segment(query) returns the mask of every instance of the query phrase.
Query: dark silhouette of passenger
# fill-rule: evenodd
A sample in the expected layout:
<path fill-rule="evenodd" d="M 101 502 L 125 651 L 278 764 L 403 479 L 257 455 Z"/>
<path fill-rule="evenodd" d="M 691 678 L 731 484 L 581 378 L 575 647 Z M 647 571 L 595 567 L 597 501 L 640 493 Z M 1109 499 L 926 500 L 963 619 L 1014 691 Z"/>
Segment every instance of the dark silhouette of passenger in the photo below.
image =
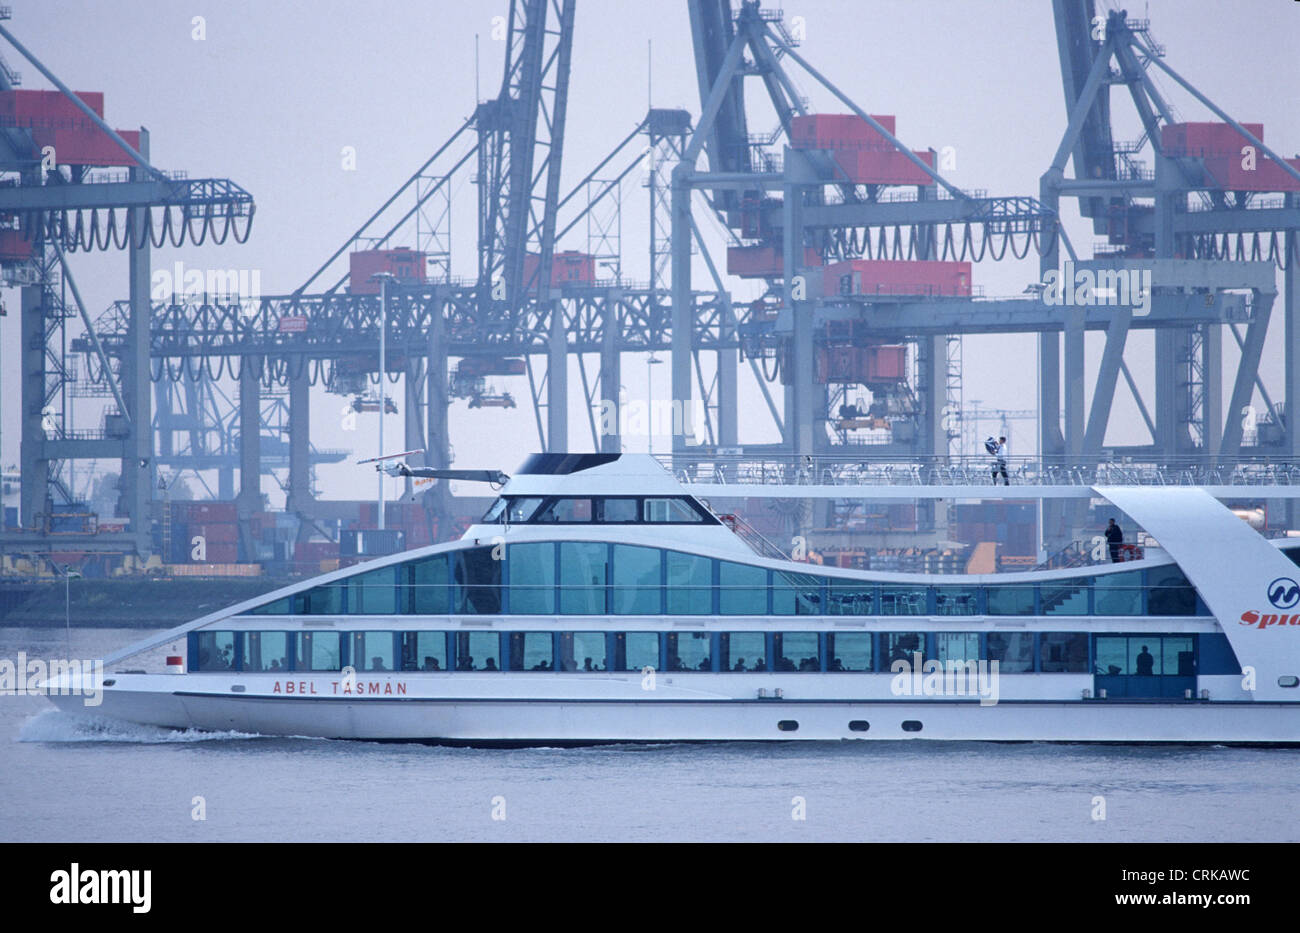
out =
<path fill-rule="evenodd" d="M 1154 657 L 1149 653 L 1147 645 L 1143 645 L 1141 651 L 1135 660 L 1136 675 L 1141 676 L 1153 676 L 1154 670 Z"/>
<path fill-rule="evenodd" d="M 594 672 L 595 668 L 593 666 L 592 658 L 587 656 L 584 660 L 583 668 L 584 672 Z"/>
<path fill-rule="evenodd" d="M 371 670 L 378 671 L 383 671 L 387 670 L 383 662 L 383 658 L 379 656 L 372 657 Z"/>
<path fill-rule="evenodd" d="M 803 672 L 812 671 L 817 671 L 819 666 L 816 659 L 809 657 L 801 660 L 799 664 L 799 670 Z"/>
<path fill-rule="evenodd" d="M 490 657 L 486 659 L 484 670 L 491 671 L 497 671 L 498 669 L 494 658 Z"/>
<path fill-rule="evenodd" d="M 709 671 L 711 668 L 711 659 L 705 656 L 697 666 L 698 671 Z"/>
<path fill-rule="evenodd" d="M 738 672 L 742 672 L 746 671 L 745 660 L 742 656 L 737 661 L 733 666 L 732 670 Z"/>
<path fill-rule="evenodd" d="M 765 670 L 765 661 L 763 657 L 759 657 L 752 666 L 752 670 L 757 672 Z"/>
<path fill-rule="evenodd" d="M 427 671 L 439 671 L 441 670 L 439 662 L 437 658 L 432 656 L 427 656 L 424 658 L 422 670 Z"/>
<path fill-rule="evenodd" d="M 1109 554 L 1112 562 L 1121 562 L 1120 550 L 1123 540 L 1123 535 L 1122 530 L 1116 523 L 1114 518 L 1111 518 L 1105 531 L 1105 537 L 1108 543 Z"/>
<path fill-rule="evenodd" d="M 833 657 L 828 664 L 828 671 L 833 672 L 842 672 L 845 670 L 841 661 L 838 657 Z"/>
<path fill-rule="evenodd" d="M 789 672 L 796 671 L 797 669 L 793 661 L 785 656 L 781 656 L 778 662 L 778 669 L 783 672 Z"/>
<path fill-rule="evenodd" d="M 269 669 L 271 671 L 278 671 L 282 670 L 281 663 L 279 659 L 272 659 Z"/>
<path fill-rule="evenodd" d="M 463 655 L 458 662 L 457 669 L 461 671 L 470 671 L 474 670 L 474 661 L 473 656 Z"/>

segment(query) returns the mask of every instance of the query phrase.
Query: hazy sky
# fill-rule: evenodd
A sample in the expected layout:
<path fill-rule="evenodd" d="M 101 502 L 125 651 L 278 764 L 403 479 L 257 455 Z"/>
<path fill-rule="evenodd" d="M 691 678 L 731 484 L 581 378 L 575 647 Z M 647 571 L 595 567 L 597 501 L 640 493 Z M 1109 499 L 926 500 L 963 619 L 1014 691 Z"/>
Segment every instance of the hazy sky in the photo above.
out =
<path fill-rule="evenodd" d="M 496 95 L 505 43 L 492 40 L 493 17 L 505 15 L 507 2 L 246 2 L 235 0 L 81 2 L 16 0 L 10 29 L 72 88 L 105 92 L 107 118 L 115 127 L 150 129 L 153 164 L 197 177 L 230 177 L 253 193 L 259 210 L 247 245 L 155 250 L 154 266 L 257 270 L 264 295 L 292 291 L 473 111 L 478 34 L 480 98 Z M 913 148 L 954 146 L 958 160 L 951 181 L 995 195 L 1033 195 L 1066 125 L 1052 17 L 1047 0 L 786 1 L 785 15 L 803 17 L 805 56 L 869 112 L 897 114 L 897 134 Z M 700 109 L 685 1 L 578 0 L 564 159 L 566 187 L 580 179 L 644 115 L 647 98 L 647 41 L 652 42 L 654 106 Z M 1233 3 L 1163 0 L 1130 6 L 1130 15 L 1148 16 L 1170 64 L 1240 120 L 1266 124 L 1265 140 L 1289 157 L 1300 151 L 1300 118 L 1295 109 L 1300 5 L 1274 0 Z M 494 380 L 520 400 L 519 409 L 469 412 L 463 399 L 454 405 L 451 434 L 457 466 L 513 467 L 525 450 L 538 448 L 526 379 Z M 1031 408 L 1036 383 L 1032 337 L 966 339 L 965 397 L 986 407 Z M 17 292 L 4 291 L 9 316 L 0 319 L 3 414 L 0 462 L 18 460 Z M 75 274 L 93 316 L 126 294 L 126 256 L 111 254 L 74 257 Z M 354 432 L 339 428 L 341 397 L 319 393 L 313 401 L 314 443 L 373 453 L 376 415 L 363 416 Z M 646 279 L 645 192 L 634 176 L 623 191 L 623 274 Z M 462 277 L 474 274 L 474 189 L 466 173 L 455 190 L 453 268 Z M 979 263 L 973 277 L 988 295 L 1018 295 L 1037 275 L 1036 260 Z M 1132 402 L 1121 388 L 1109 441 L 1142 442 L 1145 434 Z M 571 373 L 570 448 L 592 447 L 575 364 Z M 1280 316 L 1275 316 L 1263 376 L 1275 398 L 1281 398 Z M 326 496 L 351 495 L 358 467 L 340 464 L 319 474 Z M 741 439 L 773 437 L 763 405 L 742 405 Z M 1140 332 L 1130 340 L 1129 362 L 1139 382 L 1150 388 L 1149 338 Z M 622 381 L 633 399 L 647 396 L 644 359 L 626 355 Z M 1186 120 L 1212 117 L 1166 78 L 1156 78 Z M 1116 138 L 1141 135 L 1130 104 L 1115 91 Z M 815 111 L 844 110 L 808 77 L 797 76 Z M 28 89 L 49 86 L 14 50 L 0 46 Z M 1067 206 L 1072 241 L 1085 252 L 1095 238 Z M 668 395 L 668 366 L 656 368 L 655 396 Z M 77 426 L 97 426 L 98 414 L 88 406 L 77 410 Z M 585 249 L 585 229 L 581 224 L 560 248 Z M 751 131 L 769 129 L 769 112 L 755 106 Z M 754 295 L 753 284 L 730 280 L 735 298 Z M 1034 433 L 1026 422 L 1015 426 L 1027 453 Z M 1089 337 L 1089 367 L 1100 359 L 1099 335 Z M 1225 339 L 1226 392 L 1236 357 Z M 355 146 L 356 169 L 344 170 L 341 152 Z M 400 442 L 402 419 L 393 415 L 385 430 Z M 195 16 L 203 16 L 207 38 L 193 39 Z M 742 392 L 757 398 L 742 365 Z M 698 264 L 694 281 L 705 288 L 708 273 Z M 629 449 L 645 449 L 643 439 L 629 439 Z"/>

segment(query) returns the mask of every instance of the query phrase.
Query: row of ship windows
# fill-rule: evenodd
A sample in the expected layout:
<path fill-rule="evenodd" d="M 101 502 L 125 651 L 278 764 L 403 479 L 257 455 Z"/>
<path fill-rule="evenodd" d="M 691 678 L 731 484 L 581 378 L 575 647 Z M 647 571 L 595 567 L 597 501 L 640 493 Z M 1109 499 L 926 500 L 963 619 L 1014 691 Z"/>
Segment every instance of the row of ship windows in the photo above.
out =
<path fill-rule="evenodd" d="M 1240 669 L 1224 635 L 1091 635 L 1087 633 L 785 632 L 670 632 L 352 632 L 216 631 L 190 633 L 189 669 L 193 671 L 339 671 L 348 665 L 359 671 L 491 671 L 640 672 L 645 670 L 719 672 L 889 672 L 894 662 L 941 662 L 998 661 L 1001 673 L 1089 673 L 1118 676 L 1191 676 L 1200 673 L 1239 673 Z"/>
<path fill-rule="evenodd" d="M 1209 614 L 1185 576 L 1174 566 L 1040 582 L 999 585 L 919 585 L 885 584 L 782 571 L 657 548 L 594 542 L 533 542 L 500 547 L 462 549 L 363 572 L 251 609 L 248 614 L 455 614 L 898 615 L 1035 615 L 1177 616 Z"/>

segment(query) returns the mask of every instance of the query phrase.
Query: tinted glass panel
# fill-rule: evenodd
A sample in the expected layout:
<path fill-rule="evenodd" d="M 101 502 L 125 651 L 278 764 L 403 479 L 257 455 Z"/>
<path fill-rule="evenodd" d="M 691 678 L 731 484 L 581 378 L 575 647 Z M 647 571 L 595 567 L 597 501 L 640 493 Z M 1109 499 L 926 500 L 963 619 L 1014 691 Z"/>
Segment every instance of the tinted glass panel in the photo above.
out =
<path fill-rule="evenodd" d="M 1161 658 L 1162 670 L 1165 675 L 1192 676 L 1197 674 L 1192 636 L 1163 636 L 1161 640 Z"/>
<path fill-rule="evenodd" d="M 397 577 L 398 567 L 394 565 L 359 574 L 348 579 L 348 612 L 355 614 L 391 614 L 397 612 Z"/>
<path fill-rule="evenodd" d="M 772 613 L 780 615 L 821 614 L 821 578 L 804 574 L 792 574 L 778 571 L 773 573 L 773 600 Z"/>
<path fill-rule="evenodd" d="M 408 671 L 448 671 L 447 659 L 446 636 L 444 632 L 423 632 L 407 632 L 402 634 L 402 669 Z"/>
<path fill-rule="evenodd" d="M 647 667 L 660 669 L 659 646 L 659 634 L 650 632 L 633 632 L 617 635 L 621 651 L 622 662 L 621 669 L 627 671 L 640 671 Z"/>
<path fill-rule="evenodd" d="M 1028 632 L 990 632 L 987 637 L 987 653 L 989 661 L 999 661 L 999 672 L 1015 673 L 1032 671 L 1034 663 L 1033 656 L 1033 634 Z"/>
<path fill-rule="evenodd" d="M 552 542 L 511 545 L 507 548 L 510 574 L 509 606 L 511 613 L 532 614 L 549 614 L 555 612 L 555 567 L 556 545 Z"/>
<path fill-rule="evenodd" d="M 925 649 L 925 633 L 911 632 L 889 632 L 881 634 L 881 645 L 883 657 L 886 668 L 898 661 L 905 661 L 909 665 L 916 666 L 916 655 L 921 654 L 921 664 L 926 660 Z"/>
<path fill-rule="evenodd" d="M 342 669 L 341 656 L 342 634 L 337 632 L 299 632 L 296 656 L 296 668 L 300 670 L 321 671 L 338 671 Z"/>
<path fill-rule="evenodd" d="M 942 632 L 936 634 L 936 656 L 938 661 L 945 664 L 950 661 L 964 662 L 969 661 L 978 661 L 980 657 L 980 639 L 978 633 L 948 633 Z"/>
<path fill-rule="evenodd" d="M 765 670 L 765 637 L 763 633 L 749 632 L 740 633 L 723 633 L 720 637 L 720 669 L 738 672 Z"/>
<path fill-rule="evenodd" d="M 827 650 L 828 654 L 827 669 L 831 671 L 869 671 L 873 669 L 872 634 L 867 632 L 849 632 L 827 634 Z"/>
<path fill-rule="evenodd" d="M 255 615 L 283 615 L 292 613 L 292 601 L 291 597 L 285 597 L 249 610 L 244 614 Z"/>
<path fill-rule="evenodd" d="M 390 671 L 395 669 L 394 659 L 395 653 L 394 636 L 393 632 L 359 632 L 353 634 L 352 649 L 352 665 L 359 671 Z"/>
<path fill-rule="evenodd" d="M 689 633 L 669 633 L 666 638 L 667 646 L 667 669 L 677 671 L 707 671 L 711 669 L 711 640 L 709 634 L 704 632 L 691 632 Z"/>
<path fill-rule="evenodd" d="M 483 547 L 453 552 L 450 556 L 452 565 L 453 587 L 453 612 L 469 614 L 500 613 L 501 561 L 492 557 L 493 548 Z"/>
<path fill-rule="evenodd" d="M 645 522 L 660 523 L 666 522 L 675 523 L 698 523 L 704 520 L 686 500 L 671 498 L 646 498 L 643 505 L 643 514 Z"/>
<path fill-rule="evenodd" d="M 412 562 L 411 567 L 411 611 L 418 614 L 446 614 L 450 603 L 450 581 L 448 556 L 444 554 Z"/>
<path fill-rule="evenodd" d="M 456 671 L 497 671 L 501 670 L 500 647 L 500 637 L 497 633 L 487 632 L 455 632 Z"/>
<path fill-rule="evenodd" d="M 774 655 L 779 671 L 815 672 L 820 670 L 820 652 L 818 635 L 814 632 L 777 633 L 774 637 Z"/>
<path fill-rule="evenodd" d="M 1194 615 L 1197 609 L 1195 591 L 1179 568 L 1174 566 L 1149 569 L 1149 579 L 1148 612 L 1152 615 Z"/>
<path fill-rule="evenodd" d="M 235 640 L 233 631 L 202 631 L 197 633 L 197 656 L 193 669 L 203 671 L 226 671 L 235 669 Z"/>
<path fill-rule="evenodd" d="M 597 614 L 606 612 L 606 593 L 608 546 L 602 543 L 576 542 L 562 542 L 560 556 L 561 561 L 560 578 L 561 585 L 560 612 L 568 614 Z"/>
<path fill-rule="evenodd" d="M 541 511 L 533 521 L 541 523 L 549 522 L 558 523 L 587 523 L 591 521 L 593 513 L 592 500 L 588 498 L 565 498 L 555 500 Z"/>
<path fill-rule="evenodd" d="M 1088 613 L 1088 579 L 1067 579 L 1045 582 L 1040 585 L 1041 615 L 1083 615 Z"/>
<path fill-rule="evenodd" d="M 553 669 L 553 641 L 552 634 L 548 632 L 510 632 L 507 636 L 510 648 L 510 669 L 517 671 L 548 671 Z"/>
<path fill-rule="evenodd" d="M 602 520 L 606 523 L 631 523 L 638 521 L 638 504 L 636 499 L 626 499 L 606 498 L 603 502 Z"/>
<path fill-rule="evenodd" d="M 575 632 L 573 633 L 561 633 L 559 637 L 561 662 L 563 670 L 571 672 L 601 672 L 606 670 L 606 632 Z"/>
<path fill-rule="evenodd" d="M 667 611 L 671 614 L 712 614 L 712 562 L 709 558 L 669 551 L 666 556 L 667 590 Z"/>
<path fill-rule="evenodd" d="M 927 589 L 923 587 L 909 587 L 885 584 L 881 588 L 881 604 L 880 613 L 886 615 L 921 615 L 927 613 Z"/>
<path fill-rule="evenodd" d="M 344 591 L 345 584 L 341 581 L 316 587 L 303 593 L 295 594 L 294 599 L 294 614 L 336 614 L 342 612 L 342 595 Z"/>
<path fill-rule="evenodd" d="M 1143 587 L 1141 570 L 1123 573 L 1102 575 L 1094 578 L 1094 610 L 1096 615 L 1139 615 L 1142 611 L 1142 601 Z"/>
<path fill-rule="evenodd" d="M 614 561 L 613 612 L 620 614 L 658 614 L 661 610 L 661 566 L 662 552 L 654 548 L 614 545 Z"/>
<path fill-rule="evenodd" d="M 280 672 L 288 670 L 289 643 L 289 632 L 246 632 L 245 637 L 245 655 L 243 669 L 247 671 Z"/>
<path fill-rule="evenodd" d="M 828 600 L 827 613 L 833 615 L 867 615 L 874 614 L 875 584 L 838 579 L 830 579 L 828 586 Z"/>
<path fill-rule="evenodd" d="M 767 613 L 767 571 L 763 568 L 727 562 L 719 562 L 719 613 L 724 614 L 751 614 L 758 615 Z"/>
<path fill-rule="evenodd" d="M 1034 587 L 1031 585 L 992 586 L 986 588 L 987 611 L 988 615 L 1034 615 Z"/>
<path fill-rule="evenodd" d="M 506 520 L 510 523 L 521 523 L 526 522 L 534 515 L 542 501 L 541 498 L 528 497 L 510 499 L 506 513 Z"/>
<path fill-rule="evenodd" d="M 1087 673 L 1088 669 L 1088 636 L 1084 633 L 1045 633 L 1040 636 L 1040 670 L 1047 672 Z M 1100 653 L 1097 660 L 1101 663 Z"/>
<path fill-rule="evenodd" d="M 977 593 L 977 587 L 935 587 L 935 612 L 939 615 L 974 615 L 978 612 Z"/>

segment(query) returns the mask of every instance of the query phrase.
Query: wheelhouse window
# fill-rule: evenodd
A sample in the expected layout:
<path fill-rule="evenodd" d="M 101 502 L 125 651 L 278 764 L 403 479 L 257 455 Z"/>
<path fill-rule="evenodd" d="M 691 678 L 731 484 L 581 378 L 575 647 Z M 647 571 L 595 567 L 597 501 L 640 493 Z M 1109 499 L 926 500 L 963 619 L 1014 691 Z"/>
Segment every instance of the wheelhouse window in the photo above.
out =
<path fill-rule="evenodd" d="M 723 561 L 719 565 L 719 610 L 720 614 L 745 615 L 761 615 L 767 613 L 767 571 L 760 567 Z"/>
<path fill-rule="evenodd" d="M 317 671 L 338 671 L 342 669 L 341 656 L 342 636 L 337 632 L 315 632 L 308 631 L 298 633 L 295 665 L 297 670 Z"/>
<path fill-rule="evenodd" d="M 704 520 L 702 515 L 694 509 L 688 501 L 680 498 L 645 498 L 643 505 L 643 518 L 646 523 L 700 523 Z"/>
<path fill-rule="evenodd" d="M 821 666 L 820 659 L 819 637 L 816 632 L 785 632 L 775 634 L 773 654 L 778 671 L 818 672 Z"/>
<path fill-rule="evenodd" d="M 1088 637 L 1086 633 L 1045 633 L 1040 636 L 1040 664 L 1039 668 L 1042 672 L 1065 673 L 1088 673 Z M 1099 655 L 1098 664 L 1102 663 Z"/>
<path fill-rule="evenodd" d="M 740 632 L 738 633 L 724 633 L 719 636 L 720 670 L 736 672 L 766 671 L 765 654 L 765 634 L 758 632 Z"/>
<path fill-rule="evenodd" d="M 509 499 L 505 513 L 506 522 L 511 524 L 528 522 L 532 519 L 542 502 L 541 497 L 521 497 Z"/>
<path fill-rule="evenodd" d="M 567 614 L 602 614 L 607 611 L 608 547 L 605 543 L 580 542 L 560 542 L 560 612 Z"/>
<path fill-rule="evenodd" d="M 560 498 L 551 501 L 539 511 L 533 520 L 536 523 L 555 523 L 562 524 L 591 523 L 594 514 L 592 500 L 588 498 Z"/>
<path fill-rule="evenodd" d="M 611 497 L 598 501 L 598 516 L 597 521 L 605 523 L 636 523 L 639 517 L 638 502 L 637 498 L 615 498 Z"/>
<path fill-rule="evenodd" d="M 827 670 L 835 672 L 856 671 L 863 672 L 873 670 L 873 659 L 872 636 L 870 632 L 835 632 L 827 635 Z"/>
<path fill-rule="evenodd" d="M 667 669 L 671 671 L 708 671 L 712 670 L 711 657 L 711 636 L 705 632 L 674 632 L 666 635 L 667 649 Z"/>
<path fill-rule="evenodd" d="M 507 636 L 509 647 L 510 671 L 553 671 L 553 640 L 551 632 L 510 632 Z"/>
<path fill-rule="evenodd" d="M 456 632 L 455 639 L 456 671 L 501 671 L 500 644 L 500 637 L 498 633 L 490 632 Z"/>
<path fill-rule="evenodd" d="M 541 542 L 510 545 L 507 550 L 509 565 L 509 608 L 512 613 L 529 614 L 551 614 L 555 612 L 556 546 L 553 542 Z"/>
<path fill-rule="evenodd" d="M 606 658 L 607 646 L 607 638 L 605 632 L 568 632 L 559 634 L 560 659 L 563 670 L 567 672 L 603 672 L 607 670 Z"/>
<path fill-rule="evenodd" d="M 673 551 L 668 551 L 665 558 L 667 588 L 666 593 L 667 613 L 677 615 L 712 614 L 712 562 L 710 558 Z"/>
<path fill-rule="evenodd" d="M 990 662 L 998 661 L 1000 672 L 1013 673 L 1030 672 L 1034 668 L 1033 645 L 1033 634 L 1029 632 L 990 632 L 987 636 L 987 657 Z"/>
<path fill-rule="evenodd" d="M 407 671 L 442 672 L 448 671 L 446 636 L 445 632 L 420 631 L 402 633 L 402 670 Z"/>
<path fill-rule="evenodd" d="M 613 612 L 617 614 L 657 614 L 661 612 L 661 592 L 662 553 L 659 549 L 624 545 L 613 545 Z"/>
<path fill-rule="evenodd" d="M 289 633 L 281 631 L 268 631 L 266 632 L 247 632 L 245 636 L 245 646 L 243 667 L 244 671 L 274 672 L 278 673 L 289 670 Z"/>
<path fill-rule="evenodd" d="M 235 633 L 231 631 L 199 631 L 197 635 L 197 641 L 195 657 L 197 662 L 192 669 L 200 671 L 231 671 L 237 668 Z"/>
<path fill-rule="evenodd" d="M 410 574 L 410 611 L 416 614 L 445 614 L 449 611 L 451 583 L 449 569 L 449 559 L 447 554 L 440 554 L 411 562 L 408 566 Z"/>
<path fill-rule="evenodd" d="M 359 671 L 395 671 L 395 638 L 393 632 L 385 631 L 352 633 L 352 665 Z"/>
<path fill-rule="evenodd" d="M 616 669 L 623 671 L 641 671 L 648 667 L 656 670 L 660 668 L 659 634 L 652 632 L 630 632 L 628 633 L 619 633 L 616 638 Z"/>

